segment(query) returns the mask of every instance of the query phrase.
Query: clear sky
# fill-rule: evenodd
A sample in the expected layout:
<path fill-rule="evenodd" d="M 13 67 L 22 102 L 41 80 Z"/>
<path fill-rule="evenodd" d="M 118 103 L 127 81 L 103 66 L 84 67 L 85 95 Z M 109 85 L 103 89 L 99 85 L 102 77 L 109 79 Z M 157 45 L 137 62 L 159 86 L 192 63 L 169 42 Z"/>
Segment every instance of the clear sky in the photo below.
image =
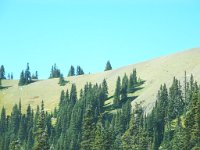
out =
<path fill-rule="evenodd" d="M 4 64 L 7 73 L 13 72 L 15 78 L 19 78 L 21 70 L 25 68 L 28 61 L 30 64 L 31 72 L 38 70 L 40 78 L 48 78 L 52 66 L 55 62 L 64 75 L 67 75 L 70 65 L 80 65 L 86 73 L 90 72 L 93 73 L 103 71 L 107 60 L 110 60 L 113 67 L 116 68 L 171 53 L 200 46 L 200 0 L 106 0 L 0 0 L 0 64 Z"/>

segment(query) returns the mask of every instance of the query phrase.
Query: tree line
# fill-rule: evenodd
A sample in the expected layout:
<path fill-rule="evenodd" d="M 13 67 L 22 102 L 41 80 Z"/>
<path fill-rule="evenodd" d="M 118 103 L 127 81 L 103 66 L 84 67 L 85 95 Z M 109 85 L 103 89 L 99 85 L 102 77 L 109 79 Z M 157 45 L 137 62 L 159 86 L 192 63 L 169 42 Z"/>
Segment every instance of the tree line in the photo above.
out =
<path fill-rule="evenodd" d="M 78 99 L 76 85 L 72 84 L 70 90 L 61 92 L 59 106 L 55 108 L 53 112 L 45 112 L 44 101 L 39 108 L 35 111 L 28 105 L 26 113 L 22 115 L 21 108 L 21 102 L 13 107 L 11 115 L 7 115 L 4 107 L 2 108 L 0 122 L 0 149 L 5 150 L 10 149 L 45 150 L 49 149 L 64 150 L 114 150 L 149 150 L 168 149 L 179 150 L 180 148 L 184 150 L 199 149 L 200 145 L 200 87 L 191 74 L 189 81 L 186 77 L 183 86 L 180 81 L 174 77 L 172 84 L 168 89 L 165 83 L 160 88 L 157 94 L 157 99 L 152 111 L 147 114 L 141 103 L 135 105 L 132 110 L 131 105 L 132 97 L 129 96 L 135 92 L 140 84 L 135 68 L 129 77 L 125 74 L 122 80 L 118 77 L 115 90 L 113 97 L 109 97 L 108 90 L 108 86 L 105 78 L 102 83 L 93 85 L 88 82 L 81 91 Z M 113 99 L 113 103 L 109 106 L 105 105 L 105 101 Z"/>

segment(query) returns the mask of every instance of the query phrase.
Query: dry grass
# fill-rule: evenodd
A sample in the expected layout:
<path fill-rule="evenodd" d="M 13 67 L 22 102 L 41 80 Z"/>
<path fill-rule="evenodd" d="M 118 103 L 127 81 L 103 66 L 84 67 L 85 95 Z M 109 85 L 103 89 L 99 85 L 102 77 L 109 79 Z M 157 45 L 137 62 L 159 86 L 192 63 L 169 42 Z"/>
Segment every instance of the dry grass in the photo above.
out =
<path fill-rule="evenodd" d="M 18 81 L 13 80 L 5 80 L 2 82 L 3 86 L 12 86 L 7 89 L 1 90 L 0 93 L 0 109 L 4 106 L 6 107 L 9 113 L 15 103 L 19 103 L 20 98 L 23 105 L 23 111 L 25 111 L 27 105 L 30 104 L 35 109 L 37 105 L 40 105 L 42 99 L 44 100 L 46 108 L 50 111 L 54 109 L 58 104 L 61 90 L 70 89 L 72 83 L 76 83 L 78 92 L 87 82 L 96 83 L 101 83 L 104 78 L 107 80 L 109 88 L 109 96 L 113 95 L 117 77 L 120 76 L 122 77 L 125 73 L 128 75 L 132 72 L 133 68 L 137 68 L 138 75 L 140 78 L 146 81 L 143 89 L 135 93 L 138 97 L 132 104 L 136 102 L 144 101 L 143 105 L 147 108 L 147 111 L 151 109 L 156 99 L 156 95 L 161 83 L 162 84 L 165 83 L 169 86 L 171 83 L 174 76 L 181 80 L 183 80 L 185 70 L 187 71 L 188 75 L 192 73 L 199 82 L 200 79 L 200 48 L 190 50 L 181 52 L 171 55 L 162 57 L 141 63 L 131 65 L 114 70 L 100 73 L 84 75 L 75 77 L 66 78 L 67 81 L 71 81 L 65 86 L 61 87 L 58 84 L 58 79 L 54 79 L 42 80 L 31 84 L 27 86 L 18 87 Z"/>

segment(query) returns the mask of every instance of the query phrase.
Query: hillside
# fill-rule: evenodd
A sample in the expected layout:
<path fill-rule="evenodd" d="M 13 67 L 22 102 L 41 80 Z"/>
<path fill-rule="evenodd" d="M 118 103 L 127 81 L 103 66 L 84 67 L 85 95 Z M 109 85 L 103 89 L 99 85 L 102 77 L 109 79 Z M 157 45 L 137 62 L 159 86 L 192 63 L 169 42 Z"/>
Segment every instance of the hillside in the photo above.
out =
<path fill-rule="evenodd" d="M 200 48 L 193 49 L 162 57 L 140 63 L 131 65 L 110 71 L 100 73 L 84 75 L 80 76 L 65 78 L 69 82 L 65 87 L 61 87 L 57 84 L 59 79 L 54 79 L 42 80 L 23 87 L 18 87 L 18 81 L 14 80 L 3 80 L 2 83 L 3 86 L 8 86 L 8 88 L 0 91 L 0 110 L 4 105 L 7 109 L 9 113 L 10 112 L 14 104 L 19 102 L 20 98 L 23 105 L 24 110 L 29 103 L 35 109 L 37 105 L 41 103 L 41 100 L 44 100 L 45 105 L 48 110 L 53 110 L 58 103 L 61 90 L 63 89 L 65 90 L 69 88 L 70 89 L 72 83 L 76 83 L 78 92 L 84 86 L 86 82 L 97 83 L 101 83 L 104 78 L 107 80 L 110 95 L 113 95 L 115 87 L 117 76 L 123 76 L 125 72 L 128 76 L 132 72 L 133 68 L 137 69 L 138 76 L 142 79 L 146 81 L 143 85 L 143 89 L 135 93 L 138 97 L 133 103 L 141 101 L 145 101 L 143 105 L 149 110 L 151 109 L 156 99 L 156 95 L 161 83 L 165 83 L 168 85 L 170 85 L 174 76 L 181 80 L 183 80 L 185 70 L 187 71 L 188 77 L 192 73 L 199 82 L 200 78 Z"/>

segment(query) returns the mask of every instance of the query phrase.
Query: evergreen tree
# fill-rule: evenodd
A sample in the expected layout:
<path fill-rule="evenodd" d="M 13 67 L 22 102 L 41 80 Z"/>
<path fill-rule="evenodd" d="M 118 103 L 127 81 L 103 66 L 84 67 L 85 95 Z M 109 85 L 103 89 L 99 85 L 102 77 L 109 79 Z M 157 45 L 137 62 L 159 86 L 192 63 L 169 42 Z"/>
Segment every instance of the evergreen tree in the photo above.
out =
<path fill-rule="evenodd" d="M 23 70 L 20 75 L 20 79 L 18 85 L 21 86 L 25 85 L 26 82 L 24 72 Z"/>
<path fill-rule="evenodd" d="M 104 95 L 103 99 L 106 100 L 108 97 L 108 86 L 106 80 L 104 79 L 102 83 L 102 91 Z"/>
<path fill-rule="evenodd" d="M 5 70 L 4 65 L 1 65 L 0 70 L 0 79 L 6 79 L 5 74 Z"/>
<path fill-rule="evenodd" d="M 105 146 L 104 145 L 105 142 L 104 139 L 105 141 L 104 136 L 104 131 L 102 123 L 102 117 L 101 115 L 96 125 L 95 137 L 93 149 L 96 150 L 105 150 Z"/>
<path fill-rule="evenodd" d="M 95 127 L 93 118 L 92 113 L 93 113 L 91 109 L 89 108 L 86 113 L 84 117 L 82 132 L 82 138 L 81 145 L 80 149 L 83 150 L 92 150 L 94 143 L 95 131 Z"/>
<path fill-rule="evenodd" d="M 71 65 L 70 69 L 68 73 L 68 77 L 71 76 L 75 76 L 75 71 L 74 66 Z"/>
<path fill-rule="evenodd" d="M 76 76 L 77 75 L 78 76 L 79 75 L 83 75 L 84 73 L 83 69 L 79 66 L 77 66 Z"/>
<path fill-rule="evenodd" d="M 74 105 L 76 103 L 77 99 L 77 94 L 76 85 L 74 84 L 72 84 L 70 94 L 70 104 Z"/>
<path fill-rule="evenodd" d="M 122 81 L 121 94 L 121 99 L 124 100 L 122 101 L 127 100 L 127 96 L 128 84 L 128 78 L 126 74 L 125 74 Z"/>
<path fill-rule="evenodd" d="M 61 86 L 65 86 L 66 82 L 64 79 L 63 74 L 61 74 L 59 79 L 59 83 L 57 83 Z"/>
<path fill-rule="evenodd" d="M 13 80 L 13 73 L 11 73 L 11 80 Z"/>
<path fill-rule="evenodd" d="M 121 80 L 119 76 L 117 80 L 114 96 L 114 100 L 113 103 L 115 107 L 118 107 L 120 102 L 121 86 Z"/>
<path fill-rule="evenodd" d="M 59 69 L 58 69 L 56 64 L 54 64 L 51 69 L 50 77 L 48 78 L 59 78 L 61 73 Z"/>
<path fill-rule="evenodd" d="M 31 83 L 31 75 L 30 70 L 29 63 L 27 63 L 27 67 L 25 71 L 24 78 L 25 76 L 25 84 L 27 84 Z"/>
<path fill-rule="evenodd" d="M 34 150 L 48 150 L 49 148 L 48 140 L 47 127 L 45 127 L 45 120 L 44 105 L 43 101 L 42 100 L 41 110 L 38 120 L 37 127 L 37 131 L 35 133 L 35 141 Z"/>
<path fill-rule="evenodd" d="M 104 71 L 112 70 L 112 67 L 110 61 L 107 61 L 106 66 Z"/>

